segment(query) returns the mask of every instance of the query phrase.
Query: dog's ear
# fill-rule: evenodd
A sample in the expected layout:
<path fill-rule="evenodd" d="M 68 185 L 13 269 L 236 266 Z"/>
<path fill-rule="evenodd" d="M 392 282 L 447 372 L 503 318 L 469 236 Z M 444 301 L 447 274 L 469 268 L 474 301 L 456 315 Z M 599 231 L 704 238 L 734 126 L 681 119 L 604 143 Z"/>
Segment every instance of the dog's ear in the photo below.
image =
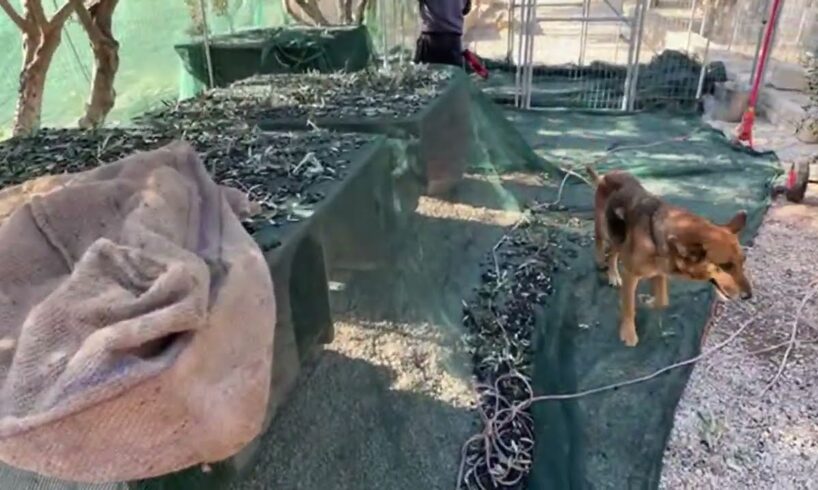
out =
<path fill-rule="evenodd" d="M 724 229 L 725 228 L 734 234 L 739 234 L 743 229 L 746 225 L 747 219 L 747 213 L 742 210 L 737 213 L 728 223 L 724 225 Z"/>
<path fill-rule="evenodd" d="M 706 256 L 706 252 L 702 243 L 696 242 L 685 242 L 675 235 L 670 235 L 667 240 L 669 247 L 678 255 L 685 260 L 695 262 L 701 262 Z"/>

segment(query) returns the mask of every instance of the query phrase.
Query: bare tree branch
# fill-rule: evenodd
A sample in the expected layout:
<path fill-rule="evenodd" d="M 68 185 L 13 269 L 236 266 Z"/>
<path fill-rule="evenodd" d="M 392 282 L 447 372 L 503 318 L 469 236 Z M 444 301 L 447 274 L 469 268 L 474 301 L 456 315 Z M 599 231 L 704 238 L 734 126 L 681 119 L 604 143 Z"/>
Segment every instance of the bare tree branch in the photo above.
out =
<path fill-rule="evenodd" d="M 345 23 L 345 12 L 346 0 L 337 0 L 337 8 L 339 15 L 340 22 L 341 24 Z"/>
<path fill-rule="evenodd" d="M 301 7 L 305 14 L 315 21 L 315 23 L 322 26 L 329 25 L 328 20 L 324 16 L 317 4 L 316 0 L 295 0 L 296 4 L 297 4 Z"/>
<path fill-rule="evenodd" d="M 90 94 L 85 113 L 78 123 L 81 128 L 94 128 L 103 125 L 106 118 L 115 105 L 116 97 L 116 92 L 114 88 L 115 77 L 119 67 L 119 44 L 116 40 L 113 33 L 113 14 L 120 0 L 99 0 L 88 8 L 87 12 L 90 25 L 85 27 L 90 39 L 95 62 L 95 71 Z M 73 3 L 78 3 L 82 0 L 69 0 Z"/>
<path fill-rule="evenodd" d="M 61 28 L 70 16 L 76 11 L 72 1 L 69 0 L 59 8 L 50 21 L 50 27 L 53 28 L 57 27 Z M 84 8 L 88 10 L 99 4 L 103 0 L 91 0 L 85 2 Z"/>
<path fill-rule="evenodd" d="M 342 15 L 343 16 L 342 23 L 345 24 L 351 24 L 354 22 L 353 13 L 353 6 L 354 0 L 344 0 Z"/>
<path fill-rule="evenodd" d="M 51 28 L 61 28 L 74 11 L 74 9 L 70 1 L 68 1 L 60 7 L 54 15 L 49 23 Z"/>
<path fill-rule="evenodd" d="M 0 0 L 0 7 L 7 15 L 17 26 L 20 30 L 26 32 L 30 30 L 32 26 L 13 8 L 7 0 Z"/>
<path fill-rule="evenodd" d="M 47 27 L 49 26 L 49 23 L 42 5 L 42 0 L 23 0 L 23 8 L 30 14 L 36 25 Z"/>
<path fill-rule="evenodd" d="M 77 14 L 82 25 L 86 31 L 92 43 L 102 42 L 105 37 L 92 18 L 90 12 L 83 3 L 83 0 L 68 0 L 67 6 L 70 5 Z"/>
<path fill-rule="evenodd" d="M 310 25 L 310 22 L 305 18 L 298 12 L 297 12 L 292 3 L 293 0 L 282 0 L 285 8 L 285 11 L 298 22 L 306 25 Z"/>

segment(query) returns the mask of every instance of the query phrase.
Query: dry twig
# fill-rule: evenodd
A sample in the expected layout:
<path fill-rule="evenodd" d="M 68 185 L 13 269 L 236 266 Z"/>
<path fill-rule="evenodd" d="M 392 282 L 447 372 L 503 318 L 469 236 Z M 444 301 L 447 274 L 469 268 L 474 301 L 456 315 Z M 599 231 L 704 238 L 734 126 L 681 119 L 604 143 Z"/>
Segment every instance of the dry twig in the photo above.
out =
<path fill-rule="evenodd" d="M 787 348 L 783 356 L 778 369 L 774 377 L 765 387 L 761 394 L 764 395 L 777 383 L 785 369 L 790 356 L 796 345 L 799 323 L 804 309 L 808 302 L 814 298 L 818 292 L 818 279 L 807 286 L 812 289 L 804 296 L 797 310 L 796 315 L 791 328 L 790 338 L 785 344 Z"/>

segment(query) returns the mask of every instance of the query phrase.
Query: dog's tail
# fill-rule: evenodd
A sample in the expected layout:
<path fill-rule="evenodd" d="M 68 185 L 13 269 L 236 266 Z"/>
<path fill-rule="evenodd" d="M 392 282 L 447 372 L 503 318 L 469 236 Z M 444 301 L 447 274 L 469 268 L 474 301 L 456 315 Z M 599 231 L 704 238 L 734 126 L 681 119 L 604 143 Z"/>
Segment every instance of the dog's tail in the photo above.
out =
<path fill-rule="evenodd" d="M 591 178 L 591 182 L 592 182 L 594 187 L 595 187 L 599 186 L 602 180 L 602 178 L 591 165 L 586 165 L 586 171 L 589 175 Z"/>

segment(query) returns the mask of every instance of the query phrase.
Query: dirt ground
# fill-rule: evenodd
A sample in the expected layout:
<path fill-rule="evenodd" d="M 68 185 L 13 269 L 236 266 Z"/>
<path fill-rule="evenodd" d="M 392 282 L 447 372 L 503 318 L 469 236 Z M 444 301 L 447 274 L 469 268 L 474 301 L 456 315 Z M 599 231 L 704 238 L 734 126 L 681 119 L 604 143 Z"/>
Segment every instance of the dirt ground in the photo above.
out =
<path fill-rule="evenodd" d="M 661 489 L 744 489 L 807 490 L 818 489 L 818 306 L 818 268 L 815 261 L 818 256 L 818 186 L 813 185 L 804 203 L 796 205 L 782 200 L 771 208 L 748 254 L 748 265 L 754 283 L 755 295 L 748 305 L 725 307 L 714 317 L 704 346 L 705 350 L 722 342 L 745 322 L 754 319 L 747 329 L 723 350 L 697 365 L 678 408 L 664 463 Z M 801 154 L 815 153 L 815 149 L 792 143 L 788 137 L 776 138 L 776 132 L 762 126 L 760 140 L 769 148 L 776 149 L 784 162 Z M 795 337 L 797 341 L 782 368 L 782 364 L 797 316 L 799 321 Z M 769 386 L 779 369 L 783 369 L 775 384 Z M 813 167 L 813 177 L 818 169 Z"/>

